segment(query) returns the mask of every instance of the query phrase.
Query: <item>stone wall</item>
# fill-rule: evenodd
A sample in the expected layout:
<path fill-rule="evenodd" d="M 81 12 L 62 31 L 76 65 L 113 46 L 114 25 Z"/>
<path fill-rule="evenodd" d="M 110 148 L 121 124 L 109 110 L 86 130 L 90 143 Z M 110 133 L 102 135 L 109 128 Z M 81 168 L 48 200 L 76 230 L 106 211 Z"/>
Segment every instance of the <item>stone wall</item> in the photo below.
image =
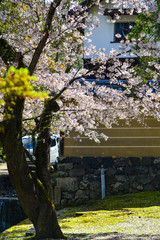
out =
<path fill-rule="evenodd" d="M 101 157 L 97 158 L 89 157 L 80 158 L 72 157 L 67 157 L 62 160 L 58 167 L 56 178 L 52 178 L 53 182 L 55 199 L 56 206 L 57 205 L 80 204 L 89 200 L 101 198 L 101 168 L 103 167 L 105 170 L 106 195 L 115 194 L 121 194 L 142 191 L 160 190 L 160 158 L 145 157 L 140 159 L 136 157 L 124 158 Z"/>

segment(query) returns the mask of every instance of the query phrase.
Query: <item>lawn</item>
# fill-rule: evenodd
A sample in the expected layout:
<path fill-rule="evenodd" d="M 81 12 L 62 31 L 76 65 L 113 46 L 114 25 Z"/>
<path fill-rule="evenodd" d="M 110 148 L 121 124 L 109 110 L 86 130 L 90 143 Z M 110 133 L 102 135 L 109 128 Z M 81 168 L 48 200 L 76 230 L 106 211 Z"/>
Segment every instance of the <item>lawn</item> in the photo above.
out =
<path fill-rule="evenodd" d="M 69 239 L 90 239 L 99 240 L 104 239 L 115 240 L 119 239 L 124 240 L 130 240 L 136 239 L 143 240 L 150 240 L 148 239 L 160 240 L 160 191 L 154 191 L 152 192 L 146 192 L 131 194 L 108 196 L 103 200 L 93 201 L 85 205 L 80 206 L 76 207 L 70 207 L 63 210 L 59 216 L 59 222 L 63 232 Z M 25 232 L 32 226 L 28 219 L 26 220 L 19 225 L 13 227 L 0 234 L 0 239 L 25 239 Z"/>

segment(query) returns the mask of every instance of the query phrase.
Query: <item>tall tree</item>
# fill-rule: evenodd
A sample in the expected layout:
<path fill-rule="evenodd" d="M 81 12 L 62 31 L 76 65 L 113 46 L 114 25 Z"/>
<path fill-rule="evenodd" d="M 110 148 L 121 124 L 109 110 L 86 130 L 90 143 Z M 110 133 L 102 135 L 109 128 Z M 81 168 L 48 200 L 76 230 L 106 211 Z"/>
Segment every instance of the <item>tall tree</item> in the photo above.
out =
<path fill-rule="evenodd" d="M 115 61 L 117 56 L 116 52 L 112 50 L 109 56 L 104 53 L 103 49 L 96 52 L 94 46 L 90 45 L 88 49 L 84 49 L 84 41 L 91 41 L 87 38 L 91 33 L 92 28 L 98 25 L 98 19 L 90 16 L 88 10 L 92 5 L 98 3 L 90 1 L 77 5 L 73 2 L 60 0 L 51 1 L 15 0 L 1 0 L 0 3 L 0 51 L 1 63 L 0 72 L 1 76 L 0 81 L 0 137 L 6 157 L 7 164 L 12 183 L 16 190 L 18 197 L 25 212 L 34 225 L 37 239 L 48 238 L 62 239 L 63 235 L 57 221 L 56 212 L 54 207 L 50 173 L 50 134 L 57 130 L 64 130 L 66 134 L 73 130 L 85 135 L 94 140 L 99 142 L 99 136 L 96 129 L 99 124 L 103 124 L 107 127 L 111 127 L 113 123 L 117 123 L 118 118 L 123 119 L 136 117 L 140 116 L 142 111 L 145 107 L 136 99 L 128 97 L 130 86 L 134 85 L 132 80 L 125 88 L 125 92 L 103 86 L 97 86 L 93 83 L 85 81 L 84 78 L 96 71 L 99 77 L 103 74 L 105 64 Z M 26 161 L 26 151 L 23 146 L 22 141 L 23 131 L 33 136 L 37 135 L 37 145 L 35 151 L 36 174 L 31 173 Z M 82 63 L 82 58 L 84 54 L 93 54 L 92 62 L 94 68 L 87 70 Z M 121 69 L 123 75 L 127 77 L 133 72 L 123 65 Z M 113 68 L 116 72 L 119 68 L 117 66 Z M 32 75 L 38 76 L 36 81 Z M 108 139 L 103 133 L 101 136 Z M 130 80 L 138 78 L 135 76 Z M 87 30 L 84 21 L 87 23 Z M 85 29 L 85 36 L 83 33 Z"/>

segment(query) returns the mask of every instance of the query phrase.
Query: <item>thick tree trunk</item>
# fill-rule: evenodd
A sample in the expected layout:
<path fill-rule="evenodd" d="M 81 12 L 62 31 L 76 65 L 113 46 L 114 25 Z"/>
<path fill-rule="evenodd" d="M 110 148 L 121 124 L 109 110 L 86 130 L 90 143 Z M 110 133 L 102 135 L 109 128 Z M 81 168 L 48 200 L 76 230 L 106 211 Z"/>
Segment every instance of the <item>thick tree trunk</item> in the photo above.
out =
<path fill-rule="evenodd" d="M 55 112 L 59 110 L 59 106 L 58 105 L 54 100 L 51 99 L 46 102 L 46 103 L 39 122 L 38 131 L 39 133 L 37 141 L 36 154 L 36 170 L 37 176 L 43 184 L 48 193 L 48 195 L 52 200 L 53 196 L 53 195 L 51 183 L 51 177 L 50 170 L 51 172 L 50 165 L 50 146 L 51 142 L 50 133 L 50 128 L 52 117 L 52 112 Z"/>
<path fill-rule="evenodd" d="M 50 177 L 47 164 L 40 168 L 44 170 L 38 171 L 42 173 L 41 179 L 31 173 L 26 161 L 22 143 L 22 116 L 24 101 L 21 99 L 17 99 L 14 107 L 13 105 L 13 115 L 14 117 L 5 121 L 5 130 L 3 138 L 3 144 L 4 150 L 6 154 L 6 158 L 9 172 L 12 183 L 16 191 L 21 204 L 23 209 L 26 214 L 30 219 L 35 227 L 36 233 L 36 238 L 39 239 L 49 238 L 58 239 L 62 239 L 63 235 L 57 221 L 56 211 L 51 197 L 52 192 L 50 191 L 48 195 L 48 190 L 51 189 L 51 184 Z M 48 162 L 48 159 L 43 159 L 43 162 Z M 44 154 L 44 158 L 48 154 Z"/>
<path fill-rule="evenodd" d="M 5 109 L 7 116 L 13 116 L 4 122 L 4 131 L 2 141 L 3 147 L 6 154 L 6 158 L 9 172 L 12 183 L 16 191 L 23 209 L 34 225 L 37 239 L 49 238 L 62 239 L 63 235 L 58 224 L 56 213 L 52 198 L 52 189 L 50 177 L 49 144 L 49 138 L 51 115 L 51 110 L 58 110 L 56 102 L 51 100 L 46 104 L 46 106 L 40 120 L 38 143 L 36 154 L 36 167 L 37 175 L 32 175 L 26 161 L 22 143 L 22 115 L 24 104 L 24 99 L 16 99 L 14 106 L 9 99 L 6 99 L 6 105 Z M 47 14 L 44 34 L 38 44 L 30 64 L 28 68 L 31 75 L 32 75 L 36 67 L 42 52 L 48 39 L 53 18 L 57 8 L 60 4 L 62 0 L 57 0 L 50 3 L 50 7 Z M 11 47 L 5 39 L 1 39 L 0 55 L 7 66 L 8 66 L 8 62 L 13 62 L 18 60 L 18 68 L 24 66 L 22 55 L 18 56 L 16 51 Z M 13 112 L 9 110 L 12 108 Z"/>

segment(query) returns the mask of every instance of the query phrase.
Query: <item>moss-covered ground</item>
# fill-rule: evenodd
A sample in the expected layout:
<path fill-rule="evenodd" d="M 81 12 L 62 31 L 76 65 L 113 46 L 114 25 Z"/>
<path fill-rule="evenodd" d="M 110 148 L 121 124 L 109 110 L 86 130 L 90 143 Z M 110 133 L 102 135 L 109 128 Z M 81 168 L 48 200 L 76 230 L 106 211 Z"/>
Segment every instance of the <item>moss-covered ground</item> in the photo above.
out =
<path fill-rule="evenodd" d="M 108 196 L 103 200 L 93 201 L 81 206 L 75 207 L 71 207 L 67 208 L 60 214 L 59 218 L 59 222 L 63 232 L 70 239 L 97 239 L 95 240 L 106 239 L 112 240 L 123 239 L 130 240 L 134 239 L 149 240 L 149 239 L 160 240 L 160 191 L 154 191 L 152 192 L 143 192 L 139 193 L 131 194 Z M 32 226 L 29 220 L 25 220 L 25 221 L 18 225 L 11 228 L 0 234 L 0 239 L 28 239 L 24 237 L 26 232 Z"/>

